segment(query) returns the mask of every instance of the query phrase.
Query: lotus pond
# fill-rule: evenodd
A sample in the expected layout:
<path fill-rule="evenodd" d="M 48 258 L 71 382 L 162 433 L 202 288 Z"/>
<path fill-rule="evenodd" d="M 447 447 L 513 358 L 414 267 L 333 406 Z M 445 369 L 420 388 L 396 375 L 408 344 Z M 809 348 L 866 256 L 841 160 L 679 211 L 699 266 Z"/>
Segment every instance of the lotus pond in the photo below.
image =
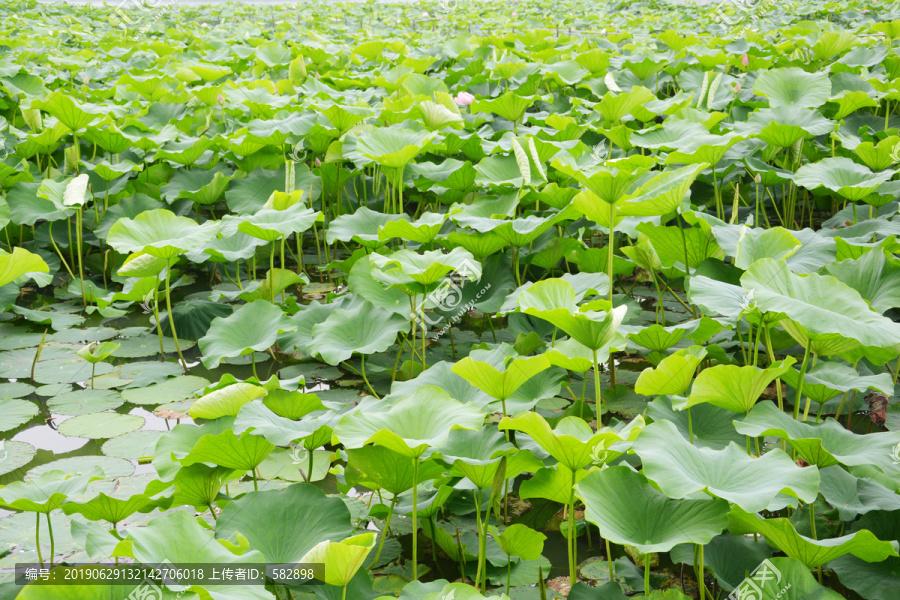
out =
<path fill-rule="evenodd" d="M 900 412 L 896 398 L 900 351 L 900 177 L 900 13 L 897 6 L 855 1 L 705 5 L 532 0 L 508 3 L 464 2 L 80 6 L 15 1 L 0 5 L 0 546 L 0 600 L 535 599 L 709 598 L 898 600 L 900 594 Z M 253 586 L 234 580 L 109 580 L 113 565 L 198 565 L 316 565 L 312 581 L 291 581 L 272 572 Z M 14 566 L 37 565 L 26 585 L 14 581 Z M 60 573 L 80 580 L 52 586 L 43 579 Z"/>

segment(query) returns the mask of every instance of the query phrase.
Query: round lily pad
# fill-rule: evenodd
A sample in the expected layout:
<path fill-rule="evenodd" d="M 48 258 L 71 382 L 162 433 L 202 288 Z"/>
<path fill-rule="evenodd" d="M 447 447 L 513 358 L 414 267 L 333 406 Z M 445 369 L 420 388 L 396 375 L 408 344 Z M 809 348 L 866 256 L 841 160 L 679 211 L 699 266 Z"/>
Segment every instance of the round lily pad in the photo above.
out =
<path fill-rule="evenodd" d="M 36 389 L 29 384 L 22 382 L 8 382 L 0 384 L 0 397 L 20 398 L 28 395 Z"/>
<path fill-rule="evenodd" d="M 144 405 L 155 405 L 192 398 L 195 392 L 210 384 L 208 380 L 199 376 L 184 375 L 142 388 L 134 388 L 123 390 L 122 395 L 126 402 Z"/>
<path fill-rule="evenodd" d="M 95 367 L 95 375 L 101 375 L 114 370 L 114 366 L 103 362 L 92 365 L 77 355 L 77 349 L 68 349 L 65 355 L 46 360 L 43 352 L 35 368 L 34 374 L 36 382 L 47 384 L 56 383 L 68 383 L 89 380 L 92 373 L 92 366 Z"/>
<path fill-rule="evenodd" d="M 90 342 L 97 342 L 111 339 L 119 333 L 116 329 L 108 327 L 93 327 L 84 329 L 70 329 L 56 333 L 53 337 L 53 341 L 60 343 L 65 343 L 80 344 Z"/>
<path fill-rule="evenodd" d="M 153 456 L 156 445 L 163 432 L 159 431 L 145 430 L 138 430 L 106 441 L 102 446 L 101 450 L 107 456 L 124 459 L 136 459 L 147 456 Z"/>
<path fill-rule="evenodd" d="M 26 423 L 39 413 L 39 407 L 33 402 L 8 398 L 0 399 L 0 426 L 0 431 L 8 431 L 16 428 Z"/>
<path fill-rule="evenodd" d="M 9 378 L 29 378 L 36 351 L 35 347 L 23 349 L 0 352 L 0 377 Z M 76 356 L 74 351 L 67 347 L 57 346 L 52 344 L 45 344 L 42 351 L 39 364 L 46 360 L 52 360 L 72 355 Z"/>
<path fill-rule="evenodd" d="M 189 410 L 195 401 L 192 398 L 175 402 L 171 402 L 157 407 L 153 412 L 158 417 L 166 419 L 181 419 L 189 417 Z"/>
<path fill-rule="evenodd" d="M 134 380 L 130 378 L 123 377 L 121 374 L 121 370 L 115 370 L 103 375 L 95 377 L 93 381 L 93 389 L 110 389 L 123 387 L 132 383 Z"/>
<path fill-rule="evenodd" d="M 120 376 L 124 379 L 132 379 L 134 380 L 125 387 L 134 388 L 143 387 L 164 381 L 172 376 L 176 376 L 183 373 L 183 369 L 179 363 L 171 361 L 162 362 L 157 360 L 140 361 L 130 362 L 122 367 Z"/>
<path fill-rule="evenodd" d="M 0 328 L 0 350 L 10 350 L 35 347 L 39 345 L 44 333 L 30 332 L 26 327 L 20 327 L 10 324 L 3 324 Z"/>
<path fill-rule="evenodd" d="M 122 414 L 111 412 L 102 412 L 76 416 L 61 423 L 58 428 L 59 433 L 71 437 L 79 437 L 91 439 L 108 439 L 140 429 L 144 425 L 145 421 L 143 417 L 126 414 Z"/>
<path fill-rule="evenodd" d="M 65 383 L 57 383 L 55 384 L 48 384 L 37 387 L 34 391 L 38 396 L 45 397 L 51 397 L 68 392 L 72 390 L 72 385 Z"/>
<path fill-rule="evenodd" d="M 4 475 L 28 464 L 33 459 L 36 454 L 36 449 L 31 445 L 27 443 L 18 441 L 0 441 L 0 475 Z"/>
<path fill-rule="evenodd" d="M 89 472 L 98 466 L 107 478 L 124 477 L 132 475 L 135 469 L 134 465 L 129 461 L 119 458 L 104 456 L 94 455 L 92 456 L 79 456 L 61 459 L 40 465 L 30 469 L 25 476 L 25 480 L 32 480 L 38 478 L 41 474 L 53 470 L 61 470 L 68 474 L 83 474 Z"/>
<path fill-rule="evenodd" d="M 160 346 L 158 337 L 154 334 L 144 333 L 142 334 L 117 340 L 120 346 L 113 354 L 113 356 L 127 358 L 134 358 L 150 356 L 155 354 L 159 354 Z M 165 337 L 163 339 L 163 348 L 166 353 L 173 353 L 177 351 L 174 339 Z M 179 345 L 182 351 L 186 350 L 194 346 L 195 342 L 179 339 Z"/>
<path fill-rule="evenodd" d="M 100 412 L 115 409 L 123 403 L 121 396 L 116 392 L 111 390 L 87 389 L 83 389 L 60 394 L 49 400 L 48 407 L 53 414 L 77 416 Z"/>

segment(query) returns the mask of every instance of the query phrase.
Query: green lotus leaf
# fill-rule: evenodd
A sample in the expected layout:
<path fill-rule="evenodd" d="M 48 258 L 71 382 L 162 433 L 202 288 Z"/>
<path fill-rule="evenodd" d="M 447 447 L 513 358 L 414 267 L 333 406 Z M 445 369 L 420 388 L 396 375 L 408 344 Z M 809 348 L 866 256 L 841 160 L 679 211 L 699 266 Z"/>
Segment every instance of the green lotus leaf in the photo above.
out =
<path fill-rule="evenodd" d="M 535 101 L 535 97 L 525 97 L 508 90 L 501 95 L 492 99 L 478 99 L 472 103 L 471 110 L 474 112 L 483 112 L 496 114 L 509 121 L 516 123 L 520 120 Z"/>
<path fill-rule="evenodd" d="M 828 503 L 836 508 L 842 520 L 853 520 L 860 514 L 864 514 L 875 510 L 886 511 L 893 511 L 900 510 L 900 496 L 894 491 L 887 488 L 874 479 L 863 477 L 857 477 L 847 472 L 842 466 L 835 465 L 820 470 L 821 480 L 819 491 Z"/>
<path fill-rule="evenodd" d="M 529 450 L 518 450 L 499 432 L 486 428 L 477 431 L 461 429 L 451 431 L 446 444 L 437 449 L 443 461 L 449 464 L 456 470 L 472 481 L 478 489 L 487 489 L 491 487 L 504 457 L 506 458 L 505 468 L 506 478 L 514 477 L 523 472 L 534 472 L 544 466 Z"/>
<path fill-rule="evenodd" d="M 321 542 L 343 539 L 352 532 L 350 512 L 340 498 L 328 497 L 320 490 L 308 484 L 299 483 L 277 491 L 273 490 L 249 493 L 241 498 L 228 504 L 222 512 L 216 524 L 216 538 L 228 539 L 238 533 L 248 539 L 252 548 L 259 551 L 268 563 L 286 563 L 299 562 L 304 555 Z"/>
<path fill-rule="evenodd" d="M 459 361 L 453 366 L 452 371 L 462 377 L 472 385 L 485 392 L 493 398 L 504 402 L 527 381 L 551 366 L 546 357 L 541 355 L 527 358 L 520 358 L 508 362 L 502 372 L 487 362 L 473 360 L 470 356 Z"/>
<path fill-rule="evenodd" d="M 593 351 L 573 338 L 567 338 L 556 342 L 554 346 L 546 351 L 544 355 L 551 365 L 575 372 L 585 373 L 593 367 Z M 624 350 L 628 345 L 627 340 L 621 335 L 616 333 L 609 342 L 597 351 L 597 357 L 598 363 L 606 363 L 609 359 L 610 353 L 617 350 Z"/>
<path fill-rule="evenodd" d="M 707 544 L 728 526 L 728 503 L 722 499 L 700 500 L 674 500 L 655 489 L 643 475 L 626 466 L 615 466 L 604 469 L 592 471 L 576 485 L 576 494 L 585 502 L 585 518 L 599 527 L 600 535 L 614 543 L 635 546 L 640 553 L 666 552 L 681 543 Z"/>
<path fill-rule="evenodd" d="M 359 569 L 375 545 L 376 535 L 370 532 L 351 537 L 339 542 L 324 541 L 318 544 L 302 557 L 300 562 L 307 563 L 325 563 L 325 568 L 322 581 L 330 585 L 346 587 Z"/>
<path fill-rule="evenodd" d="M 434 479 L 442 474 L 447 469 L 435 460 L 419 461 L 417 475 L 413 462 L 409 457 L 382 446 L 370 445 L 346 450 L 349 458 L 345 474 L 348 484 L 359 484 L 382 489 L 395 496 L 412 489 L 414 485 Z M 420 510 L 424 507 L 420 503 L 416 509 Z"/>
<path fill-rule="evenodd" d="M 779 410 L 772 402 L 760 402 L 741 422 L 735 422 L 735 427 L 739 433 L 753 437 L 772 436 L 785 439 L 807 463 L 823 468 L 837 464 L 848 466 L 870 465 L 888 473 L 896 472 L 896 464 L 892 460 L 894 449 L 900 442 L 900 432 L 885 432 L 859 435 L 849 431 L 830 418 L 821 423 L 811 424 L 799 422 Z"/>
<path fill-rule="evenodd" d="M 900 264 L 891 256 L 884 251 L 876 250 L 866 253 L 854 260 L 843 260 L 826 265 L 823 270 L 823 274 L 831 275 L 857 291 L 874 309 L 882 314 L 889 309 L 900 305 Z"/>
<path fill-rule="evenodd" d="M 4 475 L 28 465 L 37 453 L 36 449 L 29 443 L 18 441 L 8 441 L 4 440 L 0 449 L 0 476 Z"/>
<path fill-rule="evenodd" d="M 293 442 L 299 440 L 303 441 L 302 445 L 308 449 L 315 449 L 330 441 L 333 433 L 333 427 L 340 418 L 340 414 L 336 412 L 328 412 L 318 417 L 306 416 L 297 420 L 293 420 L 280 416 L 268 408 L 265 403 L 270 399 L 271 394 L 261 402 L 250 402 L 242 406 L 235 421 L 234 429 L 235 433 L 250 431 L 265 438 L 272 443 L 281 446 L 288 446 Z"/>
<path fill-rule="evenodd" d="M 752 458 L 734 443 L 721 450 L 695 447 L 682 437 L 675 426 L 666 420 L 646 426 L 632 444 L 633 449 L 641 458 L 644 475 L 653 482 L 670 498 L 685 498 L 699 491 L 705 491 L 712 495 L 729 501 L 751 512 L 766 510 L 779 510 L 793 501 L 779 495 L 788 495 L 808 503 L 816 500 L 819 483 L 819 471 L 813 467 L 802 468 L 796 465 L 790 457 L 779 449 L 771 450 L 759 458 Z"/>
<path fill-rule="evenodd" d="M 656 96 L 648 89 L 644 87 L 635 87 L 632 91 L 615 93 L 611 92 L 604 94 L 599 103 L 593 107 L 595 110 L 602 114 L 605 120 L 610 123 L 617 123 L 650 101 L 656 100 Z"/>
<path fill-rule="evenodd" d="M 447 214 L 432 213 L 426 212 L 413 222 L 401 214 L 401 218 L 388 220 L 378 229 L 378 238 L 384 241 L 396 238 L 423 244 L 431 243 L 436 237 L 447 218 Z"/>
<path fill-rule="evenodd" d="M 456 248 L 445 254 L 440 251 L 427 251 L 421 254 L 407 250 L 399 250 L 387 256 L 372 253 L 369 257 L 373 264 L 380 269 L 373 271 L 375 278 L 389 285 L 417 285 L 426 290 L 453 271 L 471 281 L 477 280 L 481 275 L 481 266 L 468 251 L 461 248 Z"/>
<path fill-rule="evenodd" d="M 798 67 L 789 67 L 761 71 L 754 84 L 753 91 L 768 98 L 770 107 L 793 106 L 805 108 L 814 108 L 824 105 L 831 95 L 831 82 L 827 73 L 823 72 L 810 73 Z"/>
<path fill-rule="evenodd" d="M 264 387 L 244 382 L 238 382 L 210 392 L 196 400 L 190 407 L 189 413 L 192 418 L 209 419 L 215 419 L 225 416 L 237 416 L 244 405 L 266 395 L 266 391 Z"/>
<path fill-rule="evenodd" d="M 672 403 L 676 409 L 684 409 L 703 403 L 709 403 L 731 411 L 747 413 L 752 409 L 765 389 L 773 381 L 787 372 L 795 361 L 794 357 L 789 357 L 765 369 L 749 365 L 745 366 L 727 365 L 716 365 L 700 372 L 693 384 L 690 395 L 686 402 Z"/>
<path fill-rule="evenodd" d="M 353 241 L 368 249 L 374 249 L 384 245 L 386 241 L 380 235 L 381 228 L 388 223 L 399 220 L 410 220 L 409 216 L 405 214 L 386 214 L 375 212 L 362 205 L 354 213 L 340 215 L 331 221 L 326 232 L 326 239 L 327 243 L 333 243 L 337 240 L 345 242 Z"/>
<path fill-rule="evenodd" d="M 47 471 L 31 481 L 16 481 L 0 488 L 0 506 L 9 509 L 48 514 L 61 506 L 71 496 L 83 494 L 91 482 L 102 478 L 103 473 L 96 468 L 85 474 L 69 475 L 62 471 L 54 470 Z"/>
<path fill-rule="evenodd" d="M 861 375 L 854 369 L 848 365 L 836 362 L 820 362 L 808 370 L 804 378 L 802 393 L 818 403 L 823 403 L 843 392 L 854 390 L 865 393 L 870 389 L 874 389 L 886 394 L 891 394 L 893 390 L 893 383 L 889 373 L 882 373 L 875 375 Z M 796 389 L 799 384 L 799 372 L 791 369 L 782 376 L 783 380 Z"/>
<path fill-rule="evenodd" d="M 585 169 L 573 161 L 565 161 L 561 159 L 551 162 L 551 166 L 565 174 L 574 178 L 594 195 L 575 204 L 575 208 L 593 220 L 596 213 L 607 212 L 609 207 L 605 207 L 595 200 L 599 200 L 606 204 L 613 204 L 627 198 L 632 193 L 644 174 L 649 171 L 649 166 L 644 166 L 634 169 L 599 166 L 589 169 Z"/>
<path fill-rule="evenodd" d="M 241 307 L 228 317 L 219 317 L 213 320 L 206 335 L 199 340 L 199 346 L 203 354 L 203 364 L 208 368 L 216 368 L 222 359 L 236 357 L 256 351 L 265 351 L 275 343 L 279 333 L 296 330 L 296 326 L 282 311 L 279 307 L 266 300 L 259 299 Z"/>
<path fill-rule="evenodd" d="M 868 530 L 862 530 L 842 537 L 819 540 L 812 539 L 799 534 L 792 523 L 787 518 L 772 518 L 766 519 L 734 506 L 728 516 L 728 530 L 737 535 L 756 533 L 763 535 L 768 543 L 783 552 L 791 558 L 797 559 L 809 568 L 814 568 L 825 564 L 834 559 L 850 554 L 868 562 L 879 562 L 891 557 L 898 557 L 898 542 L 880 540 Z"/>
<path fill-rule="evenodd" d="M 104 114 L 103 108 L 99 106 L 90 104 L 82 104 L 61 90 L 53 92 L 45 99 L 34 102 L 35 108 L 39 108 L 56 118 L 72 131 L 77 131 L 85 127 Z"/>
<path fill-rule="evenodd" d="M 108 243 L 118 251 L 123 253 L 142 252 L 164 259 L 174 258 L 187 251 L 204 245 L 216 235 L 219 225 L 211 220 L 199 226 L 193 219 L 177 216 L 170 211 L 163 209 L 144 211 L 134 218 L 120 218 L 110 229 L 107 239 Z"/>
<path fill-rule="evenodd" d="M 3 415 L 2 423 L 0 421 L 0 431 L 7 431 L 15 429 L 28 422 L 41 411 L 36 403 L 25 400 L 15 400 L 8 397 L 0 400 L 0 411 Z"/>
<path fill-rule="evenodd" d="M 145 419 L 140 416 L 110 412 L 100 412 L 87 414 L 70 418 L 60 424 L 58 430 L 61 434 L 72 437 L 79 437 L 91 439 L 108 439 L 140 429 L 145 424 Z"/>
<path fill-rule="evenodd" d="M 683 395 L 687 390 L 700 363 L 705 357 L 707 353 L 705 349 L 699 346 L 693 346 L 678 351 L 663 359 L 656 368 L 648 368 L 641 372 L 634 386 L 635 392 L 644 395 Z"/>
<path fill-rule="evenodd" d="M 34 272 L 45 273 L 49 273 L 49 267 L 43 258 L 24 249 L 16 246 L 11 253 L 4 251 L 0 251 L 0 287 L 7 285 L 25 274 Z"/>
<path fill-rule="evenodd" d="M 220 164 L 207 171 L 199 169 L 189 171 L 185 170 L 179 170 L 168 184 L 161 188 L 162 198 L 171 205 L 176 199 L 187 198 L 198 204 L 209 205 L 217 203 L 223 196 L 233 176 L 232 171 Z"/>
<path fill-rule="evenodd" d="M 51 571 L 54 577 L 63 578 L 63 571 L 67 576 L 83 581 L 91 577 L 98 577 L 98 581 L 94 581 L 89 584 L 41 585 L 41 580 L 30 583 L 20 590 L 16 598 L 24 600 L 120 600 L 136 594 L 156 593 L 153 587 L 141 581 L 122 583 L 112 583 L 112 578 L 103 580 L 99 579 L 98 569 L 109 569 L 112 575 L 111 567 L 93 565 L 89 567 L 57 567 Z"/>
<path fill-rule="evenodd" d="M 421 152 L 430 145 L 433 134 L 426 131 L 416 131 L 400 127 L 382 127 L 360 136 L 357 141 L 357 151 L 362 155 L 376 162 L 384 167 L 402 169 L 408 164 Z"/>
<path fill-rule="evenodd" d="M 261 402 L 278 416 L 293 420 L 300 420 L 311 412 L 328 409 L 315 393 L 308 393 L 276 389 L 270 391 Z"/>
<path fill-rule="evenodd" d="M 857 291 L 832 277 L 813 274 L 803 276 L 792 273 L 785 262 L 768 259 L 761 259 L 753 264 L 740 279 L 742 287 L 753 294 L 753 299 L 761 310 L 785 315 L 800 325 L 811 338 L 835 334 L 856 340 L 866 346 L 887 347 L 900 343 L 900 326 L 872 310 Z"/>
<path fill-rule="evenodd" d="M 544 542 L 547 538 L 544 534 L 538 532 L 523 524 L 513 524 L 500 533 L 495 527 L 491 527 L 492 536 L 506 555 L 521 557 L 526 560 L 535 560 L 539 558 L 543 550 Z"/>
<path fill-rule="evenodd" d="M 597 456 L 616 442 L 635 439 L 645 422 L 639 416 L 620 431 L 607 427 L 594 432 L 585 421 L 577 417 L 563 417 L 553 429 L 545 418 L 534 412 L 527 412 L 513 418 L 505 417 L 500 421 L 499 429 L 521 431 L 530 437 L 562 465 L 571 471 L 576 471 L 597 462 Z"/>
<path fill-rule="evenodd" d="M 235 564 L 264 562 L 262 554 L 254 549 L 238 555 L 215 541 L 213 532 L 200 525 L 188 512 L 179 510 L 170 512 L 154 519 L 145 527 L 130 528 L 127 533 L 126 541 L 130 547 L 130 554 L 136 561 L 147 564 L 159 564 L 163 563 L 182 564 L 202 562 L 209 564 Z M 261 586 L 227 584 L 209 584 L 189 586 L 187 590 L 206 595 L 212 600 L 270 600 L 271 594 Z"/>
<path fill-rule="evenodd" d="M 298 203 L 284 210 L 277 210 L 273 208 L 264 208 L 252 215 L 237 217 L 228 216 L 222 220 L 222 233 L 230 236 L 234 230 L 268 242 L 276 241 L 295 233 L 301 233 L 309 229 L 321 217 L 321 213 L 308 208 L 302 204 Z"/>
<path fill-rule="evenodd" d="M 358 410 L 343 417 L 334 429 L 335 435 L 346 448 L 357 448 L 372 443 L 386 447 L 411 458 L 423 456 L 430 450 L 444 445 L 452 429 L 481 429 L 485 415 L 472 403 L 463 404 L 453 399 L 443 390 L 435 386 L 422 386 L 411 396 L 399 400 L 387 409 L 375 412 Z"/>
<path fill-rule="evenodd" d="M 120 343 L 110 342 L 100 342 L 87 345 L 78 350 L 77 355 L 92 364 L 106 360 L 112 353 L 120 347 Z"/>
<path fill-rule="evenodd" d="M 624 305 L 605 311 L 584 310 L 588 305 L 579 308 L 575 307 L 576 295 L 573 285 L 564 279 L 549 279 L 536 283 L 519 294 L 517 301 L 520 310 L 526 314 L 546 320 L 563 331 L 580 343 L 595 351 L 600 349 L 610 342 L 624 319 L 628 307 Z"/>
<path fill-rule="evenodd" d="M 786 105 L 770 109 L 760 109 L 752 112 L 746 121 L 738 124 L 735 129 L 738 134 L 745 135 L 756 134 L 759 138 L 767 143 L 780 147 L 790 147 L 799 140 L 812 138 L 819 135 L 824 135 L 833 131 L 835 125 L 815 110 Z"/>
<path fill-rule="evenodd" d="M 189 452 L 178 459 L 184 467 L 199 463 L 210 463 L 231 469 L 245 471 L 250 471 L 256 468 L 276 447 L 263 438 L 246 433 L 237 436 L 231 430 L 216 434 L 206 434 L 199 438 Z"/>
<path fill-rule="evenodd" d="M 381 309 L 367 302 L 363 302 L 354 308 L 333 310 L 322 322 L 312 326 L 311 350 L 329 364 L 336 365 L 352 356 L 355 351 L 363 355 L 386 351 L 394 342 L 398 333 L 408 327 L 409 321 L 399 314 Z"/>
<path fill-rule="evenodd" d="M 735 266 L 741 269 L 746 269 L 755 262 L 763 258 L 769 258 L 775 260 L 787 259 L 801 248 L 802 243 L 786 229 L 777 227 L 757 232 L 742 227 L 735 252 Z"/>
<path fill-rule="evenodd" d="M 890 170 L 874 173 L 864 166 L 854 162 L 850 159 L 841 157 L 835 158 L 825 158 L 817 162 L 803 165 L 797 172 L 794 178 L 795 183 L 812 190 L 820 187 L 824 187 L 851 201 L 863 200 L 867 196 L 876 192 L 880 185 L 891 179 L 896 171 Z"/>
<path fill-rule="evenodd" d="M 157 501 L 151 498 L 166 489 L 169 485 L 156 480 L 149 482 L 142 493 L 132 495 L 127 493 L 121 498 L 101 493 L 86 501 L 82 502 L 70 501 L 62 505 L 62 511 L 68 515 L 79 514 L 90 521 L 106 521 L 113 524 L 120 523 L 136 512 L 151 512 L 157 505 Z"/>

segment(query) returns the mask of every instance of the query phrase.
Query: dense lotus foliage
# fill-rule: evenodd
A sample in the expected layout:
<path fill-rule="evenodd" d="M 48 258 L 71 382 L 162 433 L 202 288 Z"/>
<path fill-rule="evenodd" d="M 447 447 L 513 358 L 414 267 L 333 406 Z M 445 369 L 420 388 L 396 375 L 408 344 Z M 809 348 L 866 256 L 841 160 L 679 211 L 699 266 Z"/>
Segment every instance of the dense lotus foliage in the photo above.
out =
<path fill-rule="evenodd" d="M 14 1 L 0 8 L 0 600 L 479 599 L 743 598 L 897 600 L 900 587 L 900 357 L 900 177 L 900 12 L 894 4 L 861 1 L 709 4 L 563 1 L 261 4 L 83 6 Z M 13 583 L 13 566 L 34 562 L 55 573 L 71 564 L 322 563 L 314 581 L 200 582 L 149 589 L 142 580 L 60 586 Z"/>

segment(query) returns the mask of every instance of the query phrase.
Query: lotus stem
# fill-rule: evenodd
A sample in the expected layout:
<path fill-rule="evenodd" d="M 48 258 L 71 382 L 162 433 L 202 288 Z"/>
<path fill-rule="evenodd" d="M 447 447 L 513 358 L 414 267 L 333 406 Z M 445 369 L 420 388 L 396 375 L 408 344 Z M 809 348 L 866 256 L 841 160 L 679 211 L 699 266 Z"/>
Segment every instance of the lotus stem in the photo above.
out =
<path fill-rule="evenodd" d="M 82 253 L 83 231 L 82 221 L 83 217 L 82 212 L 83 209 L 79 209 L 76 213 L 76 231 L 77 243 L 78 261 L 80 284 L 84 306 L 86 309 L 87 305 L 86 296 L 84 288 L 83 251 Z"/>
<path fill-rule="evenodd" d="M 795 420 L 799 421 L 799 406 L 802 399 L 802 390 L 807 366 L 810 352 L 811 340 L 807 340 L 807 344 L 805 346 L 804 358 L 801 364 L 799 380 L 794 401 L 793 413 Z"/>
<path fill-rule="evenodd" d="M 63 265 L 70 276 L 73 280 L 76 278 L 56 243 L 53 236 L 52 229 L 52 222 L 50 222 L 48 228 L 50 240 L 52 245 L 60 258 Z M 7 234 L 7 241 L 9 245 L 8 233 Z M 12 252 L 12 247 L 10 244 L 10 252 Z"/>
<path fill-rule="evenodd" d="M 42 568 L 44 563 L 40 544 L 40 513 L 36 511 L 36 535 L 35 539 L 36 543 L 36 549 L 40 565 Z"/>
<path fill-rule="evenodd" d="M 254 490 L 254 491 L 258 491 L 258 476 L 255 468 L 254 467 L 251 471 L 253 476 Z"/>
<path fill-rule="evenodd" d="M 644 556 L 644 594 L 649 597 L 650 593 L 650 553 L 646 553 Z"/>
<path fill-rule="evenodd" d="M 376 564 L 377 564 L 383 549 L 385 539 L 390 528 L 390 525 L 397 500 L 395 495 L 391 502 L 385 523 L 385 526 L 380 536 L 379 545 L 370 568 L 374 568 Z"/>
<path fill-rule="evenodd" d="M 600 387 L 600 385 L 598 355 L 598 349 L 593 349 L 593 368 L 594 374 L 595 396 L 595 400 L 598 424 L 602 422 L 602 397 Z M 613 361 L 611 357 L 609 361 Z"/>
<path fill-rule="evenodd" d="M 419 461 L 418 456 L 413 459 L 414 465 L 413 490 L 412 525 L 412 531 L 413 545 L 412 549 L 413 557 L 412 574 L 413 580 L 418 580 L 417 551 L 417 539 L 418 535 L 417 518 L 418 477 Z"/>
<path fill-rule="evenodd" d="M 412 334 L 411 350 L 412 354 L 410 360 L 409 378 L 412 379 L 413 375 L 413 365 L 416 352 L 416 347 L 417 327 L 415 321 L 416 316 L 418 315 L 416 303 L 416 296 L 415 294 L 410 297 L 411 312 Z"/>
<path fill-rule="evenodd" d="M 575 518 L 574 514 L 575 500 L 575 492 L 574 487 L 576 483 L 576 471 L 572 470 L 569 502 L 568 529 L 568 544 L 570 549 L 569 558 L 569 564 L 570 586 L 574 586 L 577 579 L 576 569 L 577 559 L 577 539 L 575 533 Z"/>
<path fill-rule="evenodd" d="M 689 433 L 689 440 L 692 445 L 694 442 L 692 423 L 691 409 L 687 408 L 688 423 Z"/>
<path fill-rule="evenodd" d="M 252 372 L 254 377 L 258 379 L 259 379 L 257 372 L 256 365 L 255 356 L 255 352 L 251 352 L 251 358 Z"/>
<path fill-rule="evenodd" d="M 616 209 L 615 203 L 609 203 L 610 207 L 610 215 L 607 266 L 607 272 L 609 280 L 609 301 L 612 308 L 613 304 L 613 279 L 614 275 L 613 268 L 613 261 L 615 246 L 615 236 L 614 238 Z M 609 358 L 610 386 L 614 389 L 616 384 L 615 369 L 615 363 L 611 352 Z M 595 392 L 599 395 L 599 389 Z"/>
<path fill-rule="evenodd" d="M 475 583 L 476 590 L 480 591 L 481 578 L 482 572 L 482 562 L 484 558 L 484 552 L 482 548 L 482 540 L 485 534 L 482 526 L 481 509 L 481 488 L 477 488 L 474 497 L 476 512 L 476 525 L 478 533 L 479 541 L 477 564 Z"/>
<path fill-rule="evenodd" d="M 181 351 L 178 339 L 171 306 L 170 277 L 171 267 L 167 267 L 165 280 L 166 292 L 167 312 L 173 338 L 179 358 L 186 373 L 188 372 L 188 368 Z"/>
<path fill-rule="evenodd" d="M 612 559 L 610 542 L 608 538 L 604 538 L 607 557 L 609 574 L 610 574 L 610 581 L 614 581 L 614 564 Z"/>
<path fill-rule="evenodd" d="M 160 360 L 165 361 L 165 355 L 161 325 L 159 314 L 159 304 L 158 289 L 160 281 L 159 280 L 159 275 L 157 274 L 155 283 L 154 292 L 153 313 L 155 318 L 159 344 L 160 346 Z"/>
<path fill-rule="evenodd" d="M 700 600 L 705 600 L 705 595 L 706 587 L 705 585 L 704 548 L 702 544 L 698 544 L 698 553 L 699 571 L 697 575 L 700 593 Z"/>
<path fill-rule="evenodd" d="M 314 466 L 314 450 L 307 448 L 308 456 L 308 467 L 306 475 L 306 482 L 307 484 L 311 483 L 311 479 L 313 474 Z"/>

